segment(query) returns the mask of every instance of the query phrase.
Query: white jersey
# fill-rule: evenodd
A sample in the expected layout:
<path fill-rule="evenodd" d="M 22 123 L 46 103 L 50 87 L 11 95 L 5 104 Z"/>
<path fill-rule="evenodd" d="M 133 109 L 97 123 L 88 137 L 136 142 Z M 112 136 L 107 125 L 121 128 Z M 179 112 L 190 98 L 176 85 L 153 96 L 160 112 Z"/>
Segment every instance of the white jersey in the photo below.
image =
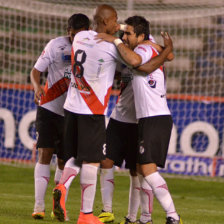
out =
<path fill-rule="evenodd" d="M 47 79 L 44 90 L 46 95 L 41 97 L 40 106 L 45 108 L 48 110 L 60 115 L 64 116 L 63 106 L 66 98 L 68 86 L 70 81 L 71 71 L 71 45 L 69 37 L 57 37 L 59 38 L 52 39 L 47 45 L 34 66 L 37 70 L 41 72 L 48 71 Z"/>
<path fill-rule="evenodd" d="M 137 123 L 135 107 L 134 100 L 134 94 L 133 92 L 131 80 L 133 79 L 133 75 L 131 74 L 134 72 L 124 65 L 120 63 L 118 63 L 117 69 L 121 74 L 121 90 L 120 94 L 118 98 L 118 101 L 114 108 L 110 117 L 121 122 L 132 123 Z"/>
<path fill-rule="evenodd" d="M 136 118 L 136 113 L 134 99 L 134 94 L 131 81 L 133 78 L 133 70 L 120 63 L 118 63 L 117 70 L 122 73 L 121 74 L 121 92 L 119 96 L 118 101 L 114 108 L 110 117 L 114 119 L 122 122 L 133 123 L 138 123 L 138 121 Z M 155 43 L 156 43 L 154 38 L 150 33 L 149 40 L 151 41 Z"/>
<path fill-rule="evenodd" d="M 155 116 L 165 115 L 169 115 L 170 111 L 167 104 L 166 95 L 166 88 L 165 75 L 163 71 L 163 67 L 162 66 L 146 76 L 142 76 L 134 75 L 132 83 L 134 94 L 136 112 L 136 116 L 138 119 L 141 118 Z M 148 45 L 141 45 L 137 46 L 134 51 L 142 57 L 142 65 L 148 61 L 152 58 L 158 55 L 158 53 L 152 46 Z"/>
<path fill-rule="evenodd" d="M 116 59 L 120 60 L 119 55 L 116 48 L 114 44 L 106 42 L 96 43 L 100 40 L 95 40 L 94 37 L 98 34 L 94 31 L 91 30 L 87 31 L 82 31 L 77 34 L 74 39 L 72 47 L 72 69 L 71 82 L 69 86 L 68 93 L 64 106 L 65 109 L 71 112 L 81 114 L 107 114 L 107 109 L 108 103 L 113 83 L 116 66 Z"/>

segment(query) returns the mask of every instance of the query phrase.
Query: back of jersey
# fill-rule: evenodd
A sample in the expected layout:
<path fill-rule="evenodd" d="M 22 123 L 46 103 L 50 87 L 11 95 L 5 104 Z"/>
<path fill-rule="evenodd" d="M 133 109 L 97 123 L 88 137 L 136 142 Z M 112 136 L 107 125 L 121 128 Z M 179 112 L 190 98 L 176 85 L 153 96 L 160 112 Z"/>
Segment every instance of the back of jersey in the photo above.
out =
<path fill-rule="evenodd" d="M 67 98 L 64 107 L 65 109 L 75 113 L 82 114 L 106 114 L 106 110 L 113 82 L 116 65 L 116 59 L 118 58 L 118 54 L 116 48 L 113 44 L 107 42 L 103 42 L 97 43 L 99 41 L 94 39 L 97 34 L 95 31 L 82 31 L 75 35 L 72 48 L 72 69 L 71 82 L 69 88 Z"/>

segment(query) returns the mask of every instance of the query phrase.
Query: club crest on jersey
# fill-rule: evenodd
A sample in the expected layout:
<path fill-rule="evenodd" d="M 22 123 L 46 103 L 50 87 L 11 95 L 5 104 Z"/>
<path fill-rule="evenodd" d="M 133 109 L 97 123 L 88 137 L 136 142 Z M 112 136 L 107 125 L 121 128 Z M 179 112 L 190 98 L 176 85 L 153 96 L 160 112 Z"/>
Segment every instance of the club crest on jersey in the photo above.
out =
<path fill-rule="evenodd" d="M 148 82 L 150 87 L 152 88 L 156 88 L 156 80 L 150 79 Z"/>

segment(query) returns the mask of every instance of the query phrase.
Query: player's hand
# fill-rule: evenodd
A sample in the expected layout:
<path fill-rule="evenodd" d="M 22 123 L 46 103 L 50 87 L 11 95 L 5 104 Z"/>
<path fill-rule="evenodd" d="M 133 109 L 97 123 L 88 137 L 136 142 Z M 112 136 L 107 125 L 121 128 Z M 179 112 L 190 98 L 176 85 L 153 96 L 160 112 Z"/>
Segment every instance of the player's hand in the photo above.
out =
<path fill-rule="evenodd" d="M 98 33 L 95 37 L 94 39 L 97 40 L 99 40 L 97 43 L 104 41 L 106 41 L 112 43 L 113 43 L 114 40 L 118 38 L 111 35 L 104 33 Z"/>
<path fill-rule="evenodd" d="M 161 36 L 163 37 L 164 42 L 164 46 L 165 48 L 169 48 L 170 52 L 174 51 L 173 50 L 173 44 L 172 40 L 170 36 L 167 32 L 161 32 Z"/>
<path fill-rule="evenodd" d="M 45 93 L 41 86 L 39 86 L 35 89 L 34 90 L 34 100 L 35 104 L 39 105 L 40 104 L 41 96 L 44 95 L 45 95 Z"/>

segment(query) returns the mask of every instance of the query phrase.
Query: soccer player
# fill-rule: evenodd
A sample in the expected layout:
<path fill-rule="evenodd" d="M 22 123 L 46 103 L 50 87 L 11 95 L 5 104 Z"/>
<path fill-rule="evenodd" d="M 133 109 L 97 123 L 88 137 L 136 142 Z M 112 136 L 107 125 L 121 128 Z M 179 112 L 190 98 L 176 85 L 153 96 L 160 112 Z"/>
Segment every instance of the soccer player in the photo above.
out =
<path fill-rule="evenodd" d="M 139 171 L 144 178 L 140 179 L 140 180 L 142 186 L 142 180 L 146 181 L 166 213 L 166 224 L 178 224 L 182 222 L 176 211 L 173 201 L 165 181 L 159 173 L 156 166 L 164 168 L 172 127 L 172 120 L 166 99 L 165 75 L 162 66 L 160 68 L 146 76 L 138 76 L 135 71 L 134 73 L 132 84 L 134 93 L 136 116 L 139 121 L 139 144 L 138 157 Z M 127 25 L 123 38 L 124 42 L 139 55 L 140 59 L 136 66 L 138 66 L 148 61 L 158 53 L 154 48 L 144 42 L 148 35 L 140 32 L 141 24 L 145 19 L 142 17 L 134 16 L 129 18 L 125 21 Z M 104 35 L 106 34 L 101 34 L 97 36 L 110 42 L 116 41 L 118 43 L 122 41 L 116 40 L 115 37 Z M 121 43 L 116 46 L 121 55 L 126 54 Z"/>
<path fill-rule="evenodd" d="M 101 162 L 101 192 L 103 204 L 103 208 L 102 213 L 98 216 L 102 222 L 106 223 L 114 221 L 114 215 L 112 212 L 112 202 L 114 186 L 114 165 L 121 167 L 124 159 L 125 161 L 125 168 L 128 168 L 130 173 L 130 183 L 129 196 L 128 213 L 124 220 L 120 224 L 135 223 L 140 202 L 140 195 L 141 197 L 141 216 L 139 222 L 144 223 L 151 223 L 151 215 L 153 203 L 153 197 L 152 190 L 145 181 L 142 191 L 139 180 L 142 176 L 137 177 L 136 169 L 137 157 L 136 159 L 137 151 L 138 133 L 137 128 L 138 128 L 135 109 L 134 97 L 131 80 L 133 79 L 132 70 L 125 66 L 119 64 L 118 68 L 121 70 L 121 90 L 118 102 L 112 112 L 107 129 L 106 144 L 107 142 L 107 150 L 106 159 Z M 152 45 L 161 52 L 162 48 L 156 44 L 154 38 L 150 35 L 148 43 Z M 149 28 L 148 23 L 140 25 L 148 29 L 141 29 L 140 32 L 144 32 L 146 36 L 149 32 Z M 171 60 L 174 58 L 173 53 L 169 53 L 167 60 Z M 144 182 L 143 178 L 142 182 Z"/>
<path fill-rule="evenodd" d="M 117 60 L 121 60 L 116 48 L 114 44 L 96 41 L 95 36 L 100 32 L 110 34 L 117 32 L 120 27 L 117 21 L 117 14 L 114 8 L 108 5 L 99 5 L 96 9 L 93 21 L 93 30 L 79 32 L 74 39 L 72 49 L 72 74 L 67 97 L 64 105 L 65 111 L 65 152 L 66 162 L 64 170 L 58 186 L 54 189 L 53 196 L 53 210 L 55 215 L 59 220 L 63 220 L 66 216 L 66 212 L 64 200 L 66 194 L 66 190 L 80 170 L 81 198 L 81 206 L 80 213 L 77 224 L 101 223 L 98 218 L 93 215 L 93 205 L 95 196 L 97 177 L 97 173 L 99 162 L 105 158 L 106 150 L 106 146 L 105 115 L 107 111 L 107 107 L 114 77 Z M 130 66 L 135 66 L 138 55 L 124 45 L 124 50 L 127 54 L 122 57 Z M 151 67 L 153 71 L 155 65 L 163 63 L 170 50 L 168 46 L 157 59 Z"/>
<path fill-rule="evenodd" d="M 55 174 L 55 182 L 58 183 L 60 179 L 64 165 L 62 151 L 62 146 L 64 122 L 64 113 L 63 106 L 67 93 L 68 86 L 70 81 L 71 69 L 71 47 L 74 36 L 80 31 L 89 28 L 90 21 L 89 21 L 88 17 L 83 14 L 73 14 L 68 20 L 68 29 L 67 27 L 68 36 L 63 36 L 53 39 L 48 43 L 32 69 L 30 76 L 34 89 L 34 102 L 38 105 L 37 110 L 36 125 L 37 137 L 38 161 L 36 164 L 34 173 L 35 185 L 35 200 L 34 211 L 32 215 L 34 219 L 43 219 L 45 215 L 45 204 L 44 199 L 50 176 L 50 162 L 54 153 L 57 153 L 58 163 L 58 167 Z M 44 89 L 41 87 L 40 78 L 42 72 L 47 70 L 48 72 L 46 84 Z"/>
<path fill-rule="evenodd" d="M 121 223 L 136 223 L 136 218 L 140 202 L 140 185 L 136 170 L 136 160 L 138 140 L 138 128 L 135 110 L 134 99 L 131 80 L 132 80 L 132 72 L 129 68 L 122 64 L 123 65 L 118 64 L 117 69 L 121 70 L 121 91 L 118 102 L 112 112 L 106 131 L 106 137 L 107 151 L 105 160 L 101 161 L 100 178 L 103 207 L 102 213 L 98 216 L 102 222 L 107 223 L 114 221 L 114 215 L 112 211 L 112 202 L 114 186 L 114 165 L 120 167 L 125 159 L 125 168 L 129 169 L 130 175 L 129 203 L 128 210 L 128 214 Z M 149 214 L 147 214 L 147 221 L 150 220 Z"/>

